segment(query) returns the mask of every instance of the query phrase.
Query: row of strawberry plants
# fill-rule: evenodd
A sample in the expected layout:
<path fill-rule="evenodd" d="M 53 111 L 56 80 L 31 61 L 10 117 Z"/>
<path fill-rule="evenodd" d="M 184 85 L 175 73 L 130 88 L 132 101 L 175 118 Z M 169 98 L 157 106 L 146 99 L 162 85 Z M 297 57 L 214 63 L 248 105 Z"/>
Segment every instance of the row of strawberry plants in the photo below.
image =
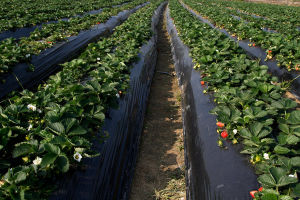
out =
<path fill-rule="evenodd" d="M 238 36 L 239 40 L 249 39 L 253 43 L 258 45 L 265 49 L 267 53 L 267 59 L 272 59 L 274 56 L 278 62 L 280 66 L 285 67 L 289 70 L 299 70 L 300 66 L 300 52 L 299 37 L 294 38 L 290 38 L 286 35 L 278 33 L 273 33 L 267 32 L 263 30 L 254 23 L 245 23 L 231 16 L 231 11 L 223 8 L 216 5 L 210 4 L 209 1 L 203 0 L 201 6 L 197 3 L 200 1 L 186 0 L 183 2 L 204 17 L 206 17 L 213 23 L 217 26 L 225 29 L 235 36 Z"/>
<path fill-rule="evenodd" d="M 287 98 L 284 98 L 285 90 L 281 87 L 281 83 L 277 82 L 277 78 L 267 73 L 268 66 L 261 66 L 255 61 L 248 59 L 246 55 L 238 45 L 224 34 L 212 28 L 195 17 L 185 9 L 182 6 L 177 0 L 171 0 L 169 5 L 172 18 L 181 39 L 190 49 L 190 54 L 195 64 L 194 68 L 201 71 L 202 80 L 200 84 L 208 88 L 203 92 L 215 95 L 214 100 L 217 104 L 210 114 L 217 114 L 217 122 L 219 137 L 218 146 L 224 146 L 223 140 L 231 140 L 233 144 L 242 143 L 244 148 L 240 153 L 248 154 L 251 162 L 259 175 L 258 182 L 264 187 L 258 191 L 252 192 L 254 198 L 263 200 L 267 199 L 274 200 L 283 199 L 290 200 L 296 197 L 300 197 L 300 185 L 298 179 L 300 164 L 300 151 L 299 147 L 300 137 L 300 111 L 296 109 L 297 103 Z"/>
<path fill-rule="evenodd" d="M 287 24 L 291 24 L 295 27 L 299 27 L 300 25 L 299 19 L 300 17 L 299 7 L 294 7 L 278 5 L 262 4 L 255 4 L 247 2 L 240 2 L 220 1 L 222 4 L 233 8 L 238 9 L 249 14 L 254 14 L 271 20 L 277 23 Z"/>
<path fill-rule="evenodd" d="M 270 29 L 278 32 L 283 34 L 287 37 L 291 39 L 298 38 L 300 37 L 300 31 L 297 31 L 297 27 L 290 23 L 285 23 L 279 22 L 265 18 L 260 18 L 254 17 L 245 13 L 241 12 L 238 10 L 231 9 L 230 12 L 233 15 L 237 16 L 241 19 L 245 21 L 245 23 L 250 23 L 248 22 L 254 23 L 254 24 L 257 28 L 266 29 Z M 220 4 L 221 8 L 225 9 L 227 4 L 225 4 L 221 1 L 215 1 L 215 2 Z"/>
<path fill-rule="evenodd" d="M 62 18 L 67 18 L 93 10 L 101 8 L 120 4 L 129 1 L 127 0 L 115 0 L 111 1 L 99 0 L 88 0 L 83 2 L 78 0 L 74 1 L 70 4 L 70 1 L 66 0 L 44 1 L 45 0 L 30 1 L 24 0 L 20 1 L 16 0 L 12 1 L 8 0 L 0 1 L 0 32 L 13 29 L 29 26 L 33 26 L 40 23 L 49 21 L 54 20 L 58 20 Z"/>
<path fill-rule="evenodd" d="M 80 18 L 81 17 L 73 18 L 68 21 L 60 21 L 59 23 L 43 25 L 42 29 L 36 29 L 29 37 L 25 37 L 18 41 L 12 38 L 7 39 L 1 42 L 0 43 L 0 52 L 2 52 L 0 56 L 0 75 L 10 72 L 16 64 L 23 62 L 31 63 L 30 62 L 32 55 L 38 55 L 42 51 L 53 46 L 58 42 L 65 40 L 69 37 L 78 34 L 80 31 L 89 29 L 94 25 L 106 22 L 109 18 L 117 14 L 122 11 L 127 9 L 131 9 L 140 4 L 146 2 L 146 0 L 137 0 L 122 6 L 114 8 L 108 8 L 99 14 L 90 15 Z"/>
<path fill-rule="evenodd" d="M 38 86 L 35 91 L 25 90 L 0 103 L 0 131 L 1 135 L 0 148 L 1 155 L 0 164 L 0 199 L 44 199 L 53 190 L 57 175 L 67 172 L 70 168 L 75 169 L 80 165 L 81 158 L 98 155 L 91 150 L 92 143 L 105 118 L 105 113 L 109 107 L 117 106 L 117 100 L 128 88 L 130 68 L 132 63 L 136 60 L 140 48 L 151 36 L 151 19 L 154 11 L 162 1 L 154 1 L 130 16 L 123 24 L 117 27 L 111 37 L 103 38 L 96 43 L 90 44 L 87 48 L 78 58 L 64 64 L 62 71 L 50 77 L 46 83 Z"/>

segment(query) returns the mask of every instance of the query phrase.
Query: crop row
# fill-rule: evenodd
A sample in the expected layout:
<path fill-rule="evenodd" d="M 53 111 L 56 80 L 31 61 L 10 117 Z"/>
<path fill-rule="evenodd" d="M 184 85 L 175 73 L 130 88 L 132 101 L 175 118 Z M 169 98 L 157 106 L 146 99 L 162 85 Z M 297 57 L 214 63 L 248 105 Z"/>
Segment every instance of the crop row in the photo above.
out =
<path fill-rule="evenodd" d="M 260 17 L 271 20 L 276 23 L 289 24 L 293 25 L 294 27 L 298 27 L 300 26 L 300 22 L 299 20 L 300 16 L 299 7 L 295 7 L 283 6 L 267 4 L 255 4 L 247 2 L 234 2 L 218 1 L 220 2 L 215 2 L 221 4 L 225 6 L 240 10 L 240 11 Z"/>
<path fill-rule="evenodd" d="M 299 37 L 294 38 L 289 36 L 278 33 L 271 33 L 263 30 L 254 23 L 246 23 L 231 16 L 231 11 L 222 7 L 217 6 L 212 4 L 205 0 L 201 1 L 201 6 L 198 2 L 200 1 L 189 0 L 185 0 L 184 3 L 204 17 L 208 18 L 209 20 L 217 26 L 225 29 L 230 32 L 234 36 L 238 36 L 238 40 L 243 40 L 248 39 L 256 45 L 258 45 L 265 49 L 268 55 L 266 59 L 271 59 L 275 57 L 278 62 L 280 66 L 285 67 L 289 70 L 299 70 L 300 64 L 300 50 Z"/>
<path fill-rule="evenodd" d="M 2 101 L 0 105 L 0 131 L 1 135 L 0 150 L 1 154 L 0 165 L 1 178 L 0 183 L 0 199 L 45 199 L 53 189 L 57 175 L 67 172 L 70 168 L 75 169 L 79 166 L 82 158 L 96 156 L 98 153 L 91 151 L 92 141 L 101 127 L 105 117 L 105 113 L 109 107 L 117 106 L 117 99 L 122 97 L 128 87 L 131 64 L 136 60 L 140 48 L 151 36 L 151 19 L 154 11 L 162 1 L 154 1 L 134 13 L 121 25 L 117 27 L 111 37 L 103 38 L 96 43 L 91 43 L 78 58 L 63 64 L 63 69 L 33 91 L 25 90 L 9 99 Z"/>
<path fill-rule="evenodd" d="M 258 62 L 248 59 L 245 53 L 235 42 L 231 40 L 224 34 L 212 28 L 195 17 L 189 12 L 176 0 L 171 0 L 169 5 L 171 16 L 181 39 L 190 49 L 190 56 L 192 57 L 195 69 L 200 70 L 202 79 L 201 84 L 207 88 L 204 92 L 209 94 L 213 94 L 216 105 L 211 114 L 217 115 L 217 122 L 219 138 L 218 145 L 224 146 L 223 139 L 231 140 L 233 144 L 242 143 L 244 148 L 240 153 L 248 154 L 251 162 L 259 175 L 258 181 L 263 187 L 260 191 L 253 194 L 257 199 L 263 199 L 276 200 L 280 199 L 291 200 L 296 197 L 300 197 L 300 185 L 298 180 L 300 165 L 300 151 L 299 147 L 300 137 L 300 111 L 296 109 L 297 103 L 285 97 L 286 89 L 284 84 L 278 82 L 277 78 L 267 73 L 268 67 L 259 65 Z"/>
<path fill-rule="evenodd" d="M 0 2 L 0 32 L 13 29 L 29 26 L 33 26 L 40 23 L 54 20 L 58 20 L 62 18 L 67 18 L 100 8 L 107 7 L 120 4 L 124 2 L 129 2 L 126 0 L 115 0 L 111 1 L 99 0 L 88 0 L 83 2 L 78 0 L 71 2 L 67 0 L 43 1 L 45 0 L 29 1 L 22 1 L 14 0 L 12 1 L 6 0 Z"/>
<path fill-rule="evenodd" d="M 59 21 L 59 23 L 51 24 L 45 24 L 41 29 L 37 29 L 31 33 L 29 37 L 24 37 L 19 40 L 16 40 L 12 38 L 0 42 L 0 76 L 11 71 L 15 65 L 19 63 L 24 62 L 30 63 L 31 58 L 33 55 L 37 55 L 42 51 L 46 49 L 51 47 L 60 41 L 65 40 L 69 37 L 78 34 L 80 31 L 89 29 L 93 26 L 101 23 L 105 23 L 109 18 L 117 14 L 123 10 L 134 8 L 136 6 L 145 2 L 145 0 L 137 0 L 132 2 L 125 5 L 119 7 L 111 8 L 104 9 L 102 13 L 91 15 L 87 15 L 81 18 L 79 17 L 70 19 L 69 21 Z M 3 82 L 4 80 L 0 80 Z"/>
<path fill-rule="evenodd" d="M 291 39 L 298 38 L 299 40 L 300 34 L 300 30 L 296 29 L 299 27 L 293 25 L 292 23 L 285 23 L 277 21 L 272 20 L 268 18 L 257 17 L 253 17 L 253 16 L 239 10 L 231 9 L 227 7 L 226 8 L 226 4 L 222 4 L 221 1 L 219 6 L 223 9 L 229 9 L 231 14 L 238 17 L 243 20 L 244 20 L 245 23 L 249 23 L 249 22 L 253 23 L 257 27 L 266 31 L 270 30 L 274 32 L 278 32 L 282 34 L 285 34 L 285 36 Z"/>

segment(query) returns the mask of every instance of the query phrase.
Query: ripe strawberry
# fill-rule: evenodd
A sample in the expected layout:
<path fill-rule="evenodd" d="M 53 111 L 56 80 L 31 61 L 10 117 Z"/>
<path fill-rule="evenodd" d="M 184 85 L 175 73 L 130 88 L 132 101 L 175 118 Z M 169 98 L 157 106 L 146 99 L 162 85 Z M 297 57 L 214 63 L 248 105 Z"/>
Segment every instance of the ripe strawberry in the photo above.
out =
<path fill-rule="evenodd" d="M 221 137 L 225 139 L 228 137 L 228 134 L 226 130 L 225 130 L 221 133 Z"/>
<path fill-rule="evenodd" d="M 205 82 L 203 81 L 201 81 L 201 85 L 205 85 Z"/>
<path fill-rule="evenodd" d="M 224 123 L 220 122 L 217 122 L 216 125 L 221 128 L 223 128 L 225 126 Z"/>
<path fill-rule="evenodd" d="M 254 190 L 256 191 L 250 191 L 250 196 L 251 194 L 252 198 L 255 198 L 255 193 L 258 191 Z"/>
<path fill-rule="evenodd" d="M 261 187 L 257 190 L 260 192 L 262 192 L 263 188 L 264 187 Z"/>
<path fill-rule="evenodd" d="M 254 42 L 252 46 L 255 47 L 255 43 Z"/>

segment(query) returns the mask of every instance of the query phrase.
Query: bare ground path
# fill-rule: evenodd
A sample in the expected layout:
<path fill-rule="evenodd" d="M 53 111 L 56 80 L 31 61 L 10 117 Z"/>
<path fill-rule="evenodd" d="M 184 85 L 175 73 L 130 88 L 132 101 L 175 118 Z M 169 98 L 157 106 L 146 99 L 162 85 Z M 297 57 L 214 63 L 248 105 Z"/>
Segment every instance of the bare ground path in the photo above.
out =
<path fill-rule="evenodd" d="M 175 72 L 167 30 L 166 31 L 165 12 L 160 17 L 158 28 L 158 57 L 156 69 L 152 83 L 149 101 L 144 124 L 138 159 L 134 176 L 130 198 L 131 200 L 170 199 L 185 199 L 184 155 L 183 144 L 183 136 L 181 112 L 181 96 Z"/>

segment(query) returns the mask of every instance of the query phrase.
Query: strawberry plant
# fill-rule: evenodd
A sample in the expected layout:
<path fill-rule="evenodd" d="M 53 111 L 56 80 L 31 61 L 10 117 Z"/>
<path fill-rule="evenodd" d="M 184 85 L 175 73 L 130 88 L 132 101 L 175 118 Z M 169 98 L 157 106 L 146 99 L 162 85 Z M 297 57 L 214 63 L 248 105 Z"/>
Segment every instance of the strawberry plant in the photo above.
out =
<path fill-rule="evenodd" d="M 286 90 L 283 83 L 279 82 L 276 77 L 272 77 L 267 71 L 268 67 L 259 65 L 257 61 L 249 59 L 236 43 L 223 34 L 212 28 L 208 25 L 202 22 L 183 7 L 180 2 L 176 0 L 171 0 L 169 6 L 171 16 L 181 39 L 190 49 L 190 55 L 196 67 L 193 68 L 201 71 L 202 77 L 201 81 L 205 81 L 207 88 L 203 91 L 210 95 L 214 95 L 215 108 L 210 113 L 217 115 L 217 125 L 218 129 L 216 134 L 220 133 L 220 137 L 217 144 L 222 147 L 224 146 L 223 139 L 231 140 L 233 144 L 242 143 L 243 148 L 241 153 L 249 155 L 249 161 L 255 168 L 258 175 L 258 181 L 264 189 L 250 191 L 251 196 L 257 199 L 269 199 L 273 200 L 284 199 L 294 199 L 300 197 L 300 189 L 298 177 L 299 173 L 299 141 L 300 111 L 296 109 L 297 103 L 290 99 L 284 97 Z M 206 8 L 205 3 L 201 0 L 202 4 L 197 4 L 200 10 Z M 212 8 L 208 9 L 212 13 Z M 184 2 L 192 2 L 187 0 Z"/>
<path fill-rule="evenodd" d="M 55 188 L 56 177 L 72 169 L 77 169 L 81 165 L 82 160 L 99 155 L 92 150 L 92 143 L 100 130 L 108 108 L 117 106 L 117 100 L 128 88 L 130 68 L 132 64 L 137 58 L 141 46 L 152 36 L 151 29 L 152 14 L 162 1 L 155 1 L 142 8 L 132 15 L 121 25 L 115 28 L 115 32 L 110 37 L 102 38 L 97 42 L 89 45 L 79 57 L 69 62 L 64 63 L 62 71 L 50 77 L 45 83 L 40 85 L 33 91 L 24 90 L 19 93 L 15 92 L 8 98 L 2 101 L 0 105 L 0 119 L 1 123 L 0 130 L 1 135 L 0 148 L 1 153 L 0 166 L 1 181 L 0 190 L 0 199 L 45 199 Z"/>
<path fill-rule="evenodd" d="M 119 7 L 113 8 L 108 8 L 99 14 L 87 15 L 83 17 L 79 17 L 73 18 L 68 21 L 60 21 L 54 24 L 49 24 L 43 25 L 43 27 L 32 32 L 30 36 L 22 38 L 18 41 L 12 38 L 7 39 L 1 42 L 0 43 L 0 51 L 4 53 L 1 54 L 0 67 L 0 76 L 11 71 L 15 65 L 19 63 L 24 62 L 30 63 L 31 57 L 38 54 L 42 51 L 53 46 L 58 42 L 66 40 L 68 37 L 76 35 L 81 31 L 90 29 L 90 28 L 100 22 L 104 23 L 111 17 L 126 9 L 131 9 L 145 2 L 145 0 L 138 0 Z M 6 80 L 2 79 L 1 81 L 3 82 Z"/>
<path fill-rule="evenodd" d="M 104 7 L 109 7 L 121 4 L 129 1 L 123 0 L 115 0 L 111 1 L 99 0 L 88 0 L 84 2 L 84 3 L 78 0 L 73 1 L 71 5 L 68 0 L 45 0 L 30 1 L 4 0 L 0 2 L 0 32 L 7 30 L 13 30 L 17 28 L 25 27 L 30 26 L 34 26 L 40 23 L 44 22 L 48 22 L 52 20 L 59 20 L 59 19 L 72 17 L 77 15 L 81 15 L 88 11 L 97 10 Z"/>
<path fill-rule="evenodd" d="M 260 46 L 268 52 L 267 59 L 276 58 L 280 65 L 280 66 L 285 67 L 288 71 L 293 70 L 298 70 L 300 57 L 299 50 L 299 39 L 300 33 L 294 25 L 289 25 L 283 24 L 277 25 L 271 21 L 272 22 L 267 23 L 262 19 L 253 19 L 244 15 L 236 13 L 231 9 L 225 9 L 227 8 L 221 4 L 223 3 L 216 4 L 215 2 L 207 1 L 201 1 L 202 3 L 200 6 L 199 1 L 189 0 L 185 0 L 184 3 L 194 10 L 198 12 L 202 16 L 209 19 L 216 26 L 229 31 L 232 36 L 237 36 L 238 40 L 249 40 L 255 44 Z M 270 32 L 266 30 L 265 25 L 268 28 L 272 28 L 279 31 L 279 33 Z M 244 20 L 237 19 L 234 15 L 238 15 Z M 271 54 L 269 53 L 271 50 Z"/>

